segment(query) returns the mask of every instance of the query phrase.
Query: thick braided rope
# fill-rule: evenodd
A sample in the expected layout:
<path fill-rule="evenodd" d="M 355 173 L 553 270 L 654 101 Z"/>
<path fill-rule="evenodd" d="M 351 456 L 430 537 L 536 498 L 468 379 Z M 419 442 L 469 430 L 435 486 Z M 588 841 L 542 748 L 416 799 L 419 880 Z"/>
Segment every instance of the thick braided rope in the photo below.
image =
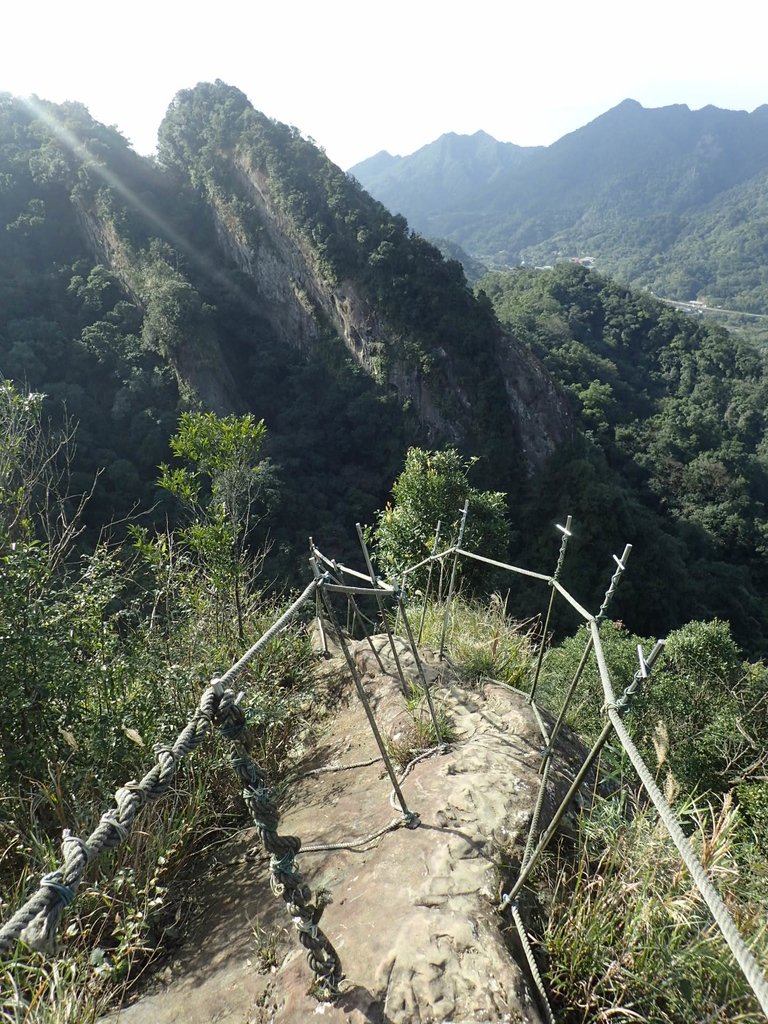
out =
<path fill-rule="evenodd" d="M 144 804 L 158 799 L 168 791 L 175 777 L 180 760 L 198 746 L 208 731 L 220 700 L 220 686 L 212 685 L 205 690 L 193 715 L 171 747 L 158 745 L 155 749 L 157 762 L 139 782 L 131 781 L 115 792 L 115 806 L 104 813 L 92 834 L 84 841 L 65 830 L 61 844 L 63 859 L 61 866 L 41 879 L 39 888 L 0 930 L 0 955 L 7 953 L 20 938 L 33 948 L 43 951 L 50 950 L 54 942 L 56 928 L 63 909 L 74 899 L 88 862 L 106 850 L 114 848 L 128 836 L 137 813 Z"/>
<path fill-rule="evenodd" d="M 705 872 L 691 845 L 681 830 L 675 815 L 657 785 L 651 773 L 628 733 L 615 706 L 609 704 L 607 708 L 608 716 L 639 777 L 657 809 L 662 820 L 743 973 L 759 1002 L 764 1013 L 768 1016 L 768 983 L 759 966 L 747 946 L 732 917 Z"/>
<path fill-rule="evenodd" d="M 337 994 L 342 977 L 342 968 L 338 954 L 328 938 L 318 926 L 323 910 L 330 900 L 326 892 L 320 891 L 313 904 L 312 892 L 295 864 L 295 856 L 302 846 L 299 837 L 278 834 L 279 812 L 264 775 L 250 755 L 245 735 L 245 717 L 230 690 L 223 694 L 215 723 L 222 735 L 231 740 L 234 746 L 231 761 L 243 785 L 243 796 L 264 848 L 270 855 L 271 886 L 274 893 L 283 899 L 299 933 L 299 939 L 307 952 L 307 959 L 323 995 L 329 999 Z"/>
<path fill-rule="evenodd" d="M 281 632 L 300 610 L 314 595 L 319 585 L 318 580 L 313 580 L 293 603 L 253 645 L 246 653 L 219 678 L 218 682 L 225 686 L 229 685 L 247 666 L 253 659 L 277 634 Z"/>

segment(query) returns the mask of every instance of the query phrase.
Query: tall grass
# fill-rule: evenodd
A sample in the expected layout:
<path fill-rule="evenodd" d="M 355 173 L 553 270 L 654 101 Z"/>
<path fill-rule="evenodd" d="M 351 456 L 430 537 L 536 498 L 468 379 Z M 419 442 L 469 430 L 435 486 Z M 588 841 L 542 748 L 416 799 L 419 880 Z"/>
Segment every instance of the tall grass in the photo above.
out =
<path fill-rule="evenodd" d="M 639 807 L 624 799 L 599 799 L 590 813 L 581 818 L 575 851 L 562 843 L 559 852 L 545 859 L 536 880 L 551 896 L 541 941 L 548 966 L 548 982 L 562 1024 L 634 1020 L 646 1024 L 757 1024 L 765 1018 L 653 808 Z M 745 935 L 751 935 L 752 952 L 768 970 L 768 926 L 764 907 L 744 900 L 749 888 L 748 867 L 739 861 L 737 839 L 738 811 L 729 800 L 717 810 L 690 797 L 677 808 L 697 852 Z"/>
<path fill-rule="evenodd" d="M 159 564 L 149 578 L 100 552 L 98 564 L 86 559 L 82 575 L 69 581 L 67 591 L 39 591 L 40 624 L 25 642 L 38 656 L 37 684 L 55 694 L 41 711 L 47 728 L 22 751 L 4 736 L 11 757 L 0 765 L 0 916 L 5 920 L 34 890 L 40 877 L 56 866 L 63 827 L 85 838 L 111 803 L 116 788 L 146 772 L 153 764 L 152 745 L 172 740 L 184 725 L 209 680 L 223 671 L 275 620 L 281 608 L 255 594 L 246 610 L 244 642 L 233 609 L 222 618 L 220 595 L 211 594 L 190 563 Z M 235 776 L 228 762 L 228 743 L 213 734 L 182 763 L 171 794 L 141 810 L 131 835 L 115 852 L 90 865 L 74 903 L 65 912 L 58 937 L 62 954 L 47 960 L 19 945 L 11 958 L 0 965 L 0 1021 L 4 1024 L 73 1024 L 95 1019 L 111 1000 L 121 999 L 164 948 L 167 937 L 177 941 L 184 926 L 181 895 L 192 883 L 202 850 L 247 822 Z M 315 691 L 314 658 L 306 631 L 299 623 L 273 640 L 239 680 L 255 755 L 274 782 L 289 770 L 293 742 L 306 723 L 323 709 Z M 26 661 L 21 637 L 18 657 L 10 667 L 21 673 Z M 164 578 L 167 592 L 159 603 L 157 579 Z M 11 765 L 28 764 L 27 774 L 10 772 Z M 100 597 L 108 569 L 113 571 L 108 590 Z M 77 643 L 64 644 L 69 631 L 77 631 Z M 53 618 L 62 628 L 44 627 Z"/>
<path fill-rule="evenodd" d="M 485 678 L 491 678 L 519 688 L 523 686 L 530 669 L 534 650 L 534 638 L 531 623 L 519 624 L 507 616 L 505 599 L 494 593 L 487 601 L 474 601 L 458 596 L 450 604 L 447 634 L 447 649 L 451 662 L 465 681 L 473 686 Z M 429 602 L 426 607 L 415 605 L 409 609 L 409 618 L 415 632 L 424 613 L 423 643 L 435 649 L 439 648 L 446 608 L 445 602 Z"/>

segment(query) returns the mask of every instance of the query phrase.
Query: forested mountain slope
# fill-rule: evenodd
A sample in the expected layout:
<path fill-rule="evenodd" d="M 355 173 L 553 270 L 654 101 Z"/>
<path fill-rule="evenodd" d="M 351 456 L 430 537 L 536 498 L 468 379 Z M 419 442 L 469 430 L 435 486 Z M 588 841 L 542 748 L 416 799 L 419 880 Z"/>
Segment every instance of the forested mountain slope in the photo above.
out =
<path fill-rule="evenodd" d="M 750 113 L 706 107 L 692 112 L 684 104 L 649 110 L 628 99 L 594 121 L 547 147 L 522 151 L 526 156 L 497 168 L 496 174 L 477 172 L 481 150 L 489 149 L 488 137 L 457 138 L 450 148 L 450 158 L 438 163 L 425 157 L 445 147 L 442 139 L 390 166 L 380 156 L 350 170 L 376 197 L 408 217 L 413 226 L 430 237 L 445 237 L 458 243 L 472 255 L 495 265 L 550 264 L 559 258 L 593 255 L 598 268 L 672 298 L 701 300 L 756 312 L 768 310 L 768 283 L 765 278 L 768 240 L 765 230 L 765 176 L 768 171 L 768 104 Z M 450 181 L 472 178 L 472 183 L 453 193 Z"/>
<path fill-rule="evenodd" d="M 579 444 L 552 462 L 538 482 L 538 511 L 555 515 L 559 506 L 581 519 L 581 542 L 568 559 L 581 591 L 595 573 L 590 553 L 611 536 L 618 551 L 623 538 L 635 543 L 633 566 L 618 598 L 619 615 L 654 633 L 692 617 L 727 617 L 750 650 L 766 650 L 768 624 L 764 596 L 768 584 L 768 533 L 765 526 L 768 497 L 768 377 L 765 356 L 746 342 L 584 268 L 565 263 L 548 271 L 520 270 L 491 273 L 478 282 L 507 328 L 527 343 L 574 399 L 580 428 Z"/>
<path fill-rule="evenodd" d="M 47 395 L 49 414 L 60 420 L 64 409 L 79 422 L 76 486 L 84 488 L 95 470 L 104 468 L 90 512 L 95 524 L 153 504 L 155 479 L 181 408 L 201 406 L 223 414 L 250 411 L 267 422 L 269 451 L 279 479 L 272 543 L 301 547 L 312 528 L 344 533 L 356 518 L 368 519 L 382 503 L 408 442 L 453 443 L 482 455 L 502 483 L 534 468 L 570 433 L 568 414 L 547 374 L 525 349 L 503 333 L 489 308 L 471 295 L 458 264 L 444 262 L 439 252 L 363 192 L 298 132 L 258 114 L 241 92 L 218 82 L 179 94 L 160 130 L 160 162 L 139 158 L 116 131 L 96 123 L 81 105 L 0 99 L 0 373 Z"/>
<path fill-rule="evenodd" d="M 170 496 L 155 485 L 181 410 L 198 408 L 263 417 L 272 472 L 262 505 L 261 541 L 272 545 L 271 574 L 278 581 L 303 565 L 305 537 L 312 532 L 333 552 L 349 551 L 355 520 L 372 523 L 411 444 L 433 447 L 449 444 L 478 459 L 472 484 L 508 492 L 514 558 L 542 570 L 552 554 L 552 523 L 570 512 L 580 521 L 569 564 L 574 588 L 599 607 L 612 552 L 635 542 L 634 566 L 615 608 L 639 631 L 660 633 L 695 616 L 726 616 L 749 651 L 768 647 L 768 615 L 758 595 L 765 584 L 765 385 L 763 364 L 753 351 L 654 302 L 577 268 L 488 278 L 475 298 L 459 268 L 364 192 L 299 133 L 256 112 L 242 93 L 219 82 L 179 93 L 161 127 L 158 163 L 137 157 L 118 133 L 96 123 L 80 105 L 26 104 L 6 96 L 0 105 L 0 220 L 0 373 L 47 396 L 46 409 L 55 421 L 68 414 L 78 421 L 74 490 L 84 490 L 101 471 L 89 514 L 94 530 L 133 511 L 150 520 L 174 513 Z M 530 615 L 525 587 L 509 597 L 513 606 Z M 675 587 L 659 586 L 674 567 Z"/>

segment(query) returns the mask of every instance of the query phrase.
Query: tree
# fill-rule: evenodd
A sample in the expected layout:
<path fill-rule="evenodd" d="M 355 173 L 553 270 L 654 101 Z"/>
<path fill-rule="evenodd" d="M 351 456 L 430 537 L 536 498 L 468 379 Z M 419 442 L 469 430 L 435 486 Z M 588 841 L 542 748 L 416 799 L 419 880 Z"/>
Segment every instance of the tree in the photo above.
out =
<path fill-rule="evenodd" d="M 177 432 L 170 440 L 171 449 L 178 458 L 186 461 L 186 466 L 173 468 L 165 464 L 161 466 L 160 485 L 180 500 L 193 519 L 180 535 L 198 556 L 214 587 L 233 598 L 238 624 L 238 635 L 242 640 L 244 629 L 243 597 L 250 575 L 249 543 L 260 516 L 259 505 L 263 505 L 274 484 L 270 463 L 259 455 L 267 431 L 263 421 L 256 421 L 253 415 L 218 417 L 212 412 L 182 414 Z"/>
<path fill-rule="evenodd" d="M 394 579 L 399 579 L 404 569 L 417 563 L 431 553 L 437 524 L 441 523 L 440 548 L 453 544 L 465 501 L 469 500 L 469 511 L 463 543 L 465 547 L 489 557 L 501 558 L 505 555 L 509 539 L 509 529 L 506 517 L 506 496 L 503 492 L 479 491 L 468 482 L 468 474 L 477 459 L 465 460 L 456 449 L 433 452 L 411 447 L 407 452 L 404 469 L 393 485 L 391 502 L 379 514 L 374 533 L 377 558 L 384 573 Z M 427 568 L 411 576 L 410 586 L 423 586 L 427 576 Z M 476 583 L 482 574 L 477 568 L 466 565 L 465 578 Z"/>

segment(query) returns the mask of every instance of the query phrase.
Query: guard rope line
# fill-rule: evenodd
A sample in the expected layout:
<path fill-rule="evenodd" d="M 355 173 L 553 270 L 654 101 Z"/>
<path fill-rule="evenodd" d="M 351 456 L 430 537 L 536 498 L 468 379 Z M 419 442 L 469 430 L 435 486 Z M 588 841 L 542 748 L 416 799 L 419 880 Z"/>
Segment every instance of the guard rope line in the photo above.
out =
<path fill-rule="evenodd" d="M 62 859 L 59 867 L 41 877 L 38 889 L 0 929 L 0 956 L 8 952 L 19 938 L 37 950 L 50 951 L 62 910 L 74 900 L 88 863 L 102 852 L 113 849 L 128 837 L 139 809 L 165 795 L 175 779 L 180 762 L 201 743 L 214 727 L 233 744 L 231 763 L 242 784 L 244 800 L 270 860 L 270 883 L 274 893 L 285 901 L 316 979 L 316 991 L 324 998 L 334 998 L 343 976 L 339 955 L 318 924 L 331 896 L 321 888 L 314 897 L 296 865 L 296 854 L 362 848 L 402 826 L 419 827 L 419 816 L 408 809 L 399 785 L 420 761 L 451 749 L 445 742 L 418 752 L 398 776 L 394 773 L 355 665 L 329 602 L 330 594 L 375 595 L 383 616 L 382 597 L 396 596 L 401 607 L 403 590 L 380 581 L 374 573 L 359 524 L 358 532 L 369 572 L 368 576 L 329 561 L 311 544 L 314 579 L 294 602 L 237 662 L 205 689 L 193 714 L 170 747 L 159 743 L 154 749 L 156 763 L 138 782 L 132 779 L 114 793 L 114 806 L 104 812 L 92 833 L 84 840 L 64 829 L 61 845 Z M 313 596 L 321 601 L 336 632 L 382 756 L 348 765 L 329 765 L 304 773 L 301 778 L 332 771 L 343 771 L 384 761 L 392 784 L 390 803 L 399 802 L 401 815 L 367 837 L 337 843 L 303 846 L 300 838 L 278 834 L 280 814 L 264 774 L 251 757 L 241 697 L 228 687 L 275 635 L 279 634 Z M 638 647 L 640 667 L 620 699 L 616 699 L 598 630 L 624 571 L 632 546 L 627 544 L 621 558 L 613 556 L 617 567 L 597 616 L 589 613 L 558 581 L 571 528 L 568 516 L 554 575 L 548 576 L 478 555 L 461 548 L 469 504 L 465 502 L 457 542 L 440 555 L 433 554 L 402 574 L 432 562 L 454 556 L 440 647 L 442 657 L 458 555 L 546 582 L 580 614 L 590 627 L 587 646 L 550 737 L 532 694 L 527 695 L 545 738 L 539 791 L 517 881 L 498 906 L 501 912 L 509 906 L 549 1023 L 554 1020 L 515 898 L 543 852 L 610 735 L 618 737 L 755 996 L 768 1017 L 768 984 L 761 970 L 626 729 L 621 718 L 647 677 L 664 643 L 660 640 L 646 659 Z M 603 692 L 606 723 L 549 824 L 534 847 L 553 759 L 554 742 L 590 651 L 594 650 Z M 320 573 L 318 561 L 370 584 L 365 588 L 331 581 L 330 573 Z M 403 678 L 391 633 L 387 630 L 398 667 Z"/>
<path fill-rule="evenodd" d="M 346 771 L 352 769 L 371 766 L 376 763 L 380 763 L 384 760 L 380 755 L 369 759 L 342 765 L 329 765 L 311 769 L 297 776 L 295 780 L 298 780 L 322 774 Z"/>
<path fill-rule="evenodd" d="M 301 850 L 302 854 L 349 849 L 357 849 L 368 846 L 376 840 L 386 834 L 407 825 L 407 820 L 402 817 L 398 817 L 391 820 L 388 824 L 366 837 L 355 840 L 344 841 L 336 843 L 303 845 Z"/>
<path fill-rule="evenodd" d="M 8 953 L 20 938 L 33 948 L 44 952 L 52 950 L 56 928 L 62 912 L 75 896 L 88 863 L 103 852 L 117 847 L 129 834 L 138 811 L 147 803 L 157 800 L 167 792 L 177 773 L 179 762 L 203 740 L 216 716 L 222 696 L 222 684 L 213 684 L 206 688 L 194 713 L 171 747 L 159 745 L 154 748 L 157 762 L 139 782 L 131 780 L 114 793 L 115 806 L 104 813 L 94 831 L 84 841 L 64 829 L 61 846 L 63 862 L 54 871 L 43 876 L 38 889 L 0 929 L 0 956 Z"/>
<path fill-rule="evenodd" d="M 270 882 L 273 893 L 282 898 L 299 934 L 299 940 L 306 950 L 308 963 L 316 978 L 316 985 L 322 998 L 329 999 L 337 994 L 342 977 L 341 961 L 336 950 L 319 925 L 323 911 L 331 900 L 329 892 L 321 889 L 314 898 L 310 887 L 306 884 L 295 860 L 302 844 L 298 837 L 278 834 L 280 816 L 276 802 L 264 774 L 250 755 L 250 744 L 245 722 L 245 715 L 229 690 L 222 697 L 222 706 L 219 713 L 221 733 L 233 742 L 231 762 L 243 786 L 243 797 L 266 852 L 270 854 Z"/>
<path fill-rule="evenodd" d="M 238 677 L 255 657 L 278 633 L 282 631 L 301 609 L 314 595 L 319 585 L 318 580 L 312 580 L 301 594 L 292 604 L 252 646 L 247 652 L 220 677 L 218 681 L 225 686 Z"/>
<path fill-rule="evenodd" d="M 608 606 L 624 573 L 632 545 L 627 544 L 621 557 L 613 556 L 616 568 L 597 615 L 592 615 L 566 590 L 555 576 L 549 577 L 464 551 L 458 542 L 455 553 L 504 569 L 547 581 L 586 621 L 589 627 L 605 698 L 604 710 L 608 719 L 602 732 L 579 771 L 552 822 L 533 851 L 531 837 L 537 829 L 545 786 L 540 786 L 537 809 L 534 813 L 520 874 L 510 893 L 504 896 L 499 907 L 501 912 L 514 903 L 514 898 L 556 831 L 557 826 L 608 738 L 614 732 L 620 740 L 690 873 L 763 1011 L 768 1017 L 768 983 L 728 910 L 709 880 L 703 866 L 682 832 L 672 809 L 665 800 L 621 720 L 621 715 L 627 711 L 633 696 L 647 676 L 652 660 L 660 650 L 660 642 L 646 661 L 639 651 L 641 667 L 618 702 L 612 688 L 599 633 L 599 625 L 605 618 Z M 556 732 L 560 729 L 567 705 L 572 696 L 584 665 L 581 664 L 556 724 Z M 553 736 L 545 753 L 544 779 L 551 760 Z"/>
<path fill-rule="evenodd" d="M 511 913 L 516 926 L 521 945 L 529 967 L 533 981 L 541 1000 L 541 1007 L 544 1011 L 547 1024 L 556 1024 L 554 1016 L 544 983 L 537 965 L 533 951 L 517 903 L 512 903 L 511 908 Z"/>
<path fill-rule="evenodd" d="M 616 708 L 608 705 L 607 713 L 620 741 L 658 812 L 662 821 L 679 852 L 731 951 L 759 1002 L 764 1013 L 768 1016 L 768 984 L 758 964 L 746 944 L 731 915 L 709 879 L 693 848 L 681 830 L 674 813 L 656 784 L 650 771 L 629 735 Z"/>

